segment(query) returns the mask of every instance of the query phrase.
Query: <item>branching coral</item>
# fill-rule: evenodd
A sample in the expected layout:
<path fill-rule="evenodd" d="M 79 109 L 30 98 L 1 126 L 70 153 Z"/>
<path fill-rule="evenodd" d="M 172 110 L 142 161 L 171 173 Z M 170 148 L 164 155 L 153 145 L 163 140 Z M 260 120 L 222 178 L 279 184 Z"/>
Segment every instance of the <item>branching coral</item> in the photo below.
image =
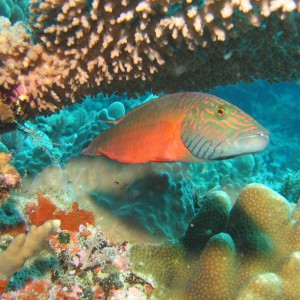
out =
<path fill-rule="evenodd" d="M 13 57 L 8 53 L 0 56 L 3 64 L 0 68 L 6 79 L 0 90 L 0 95 L 13 110 L 24 117 L 28 117 L 38 113 L 49 113 L 60 108 L 64 105 L 81 100 L 82 96 L 102 91 L 110 94 L 114 92 L 120 93 L 126 91 L 132 94 L 149 90 L 170 92 L 182 89 L 208 89 L 220 84 L 234 83 L 242 80 L 251 81 L 258 78 L 264 78 L 271 81 L 282 79 L 292 80 L 299 77 L 299 69 L 295 62 L 300 58 L 296 46 L 299 42 L 298 25 L 300 5 L 298 0 L 280 1 L 261 0 L 257 1 L 244 0 L 202 1 L 161 1 L 153 0 L 135 1 L 125 0 L 118 2 L 108 0 L 74 1 L 76 0 L 42 1 L 32 0 L 30 8 L 31 12 L 30 26 L 37 43 L 33 44 L 25 30 L 24 26 L 20 24 L 25 47 L 17 49 Z M 7 20 L 2 27 L 4 42 L 10 29 Z"/>
<path fill-rule="evenodd" d="M 39 226 L 32 225 L 30 230 L 28 234 L 19 234 L 13 241 L 6 250 L 0 256 L 0 274 L 2 279 L 8 277 L 21 268 L 25 261 L 29 258 L 33 256 L 36 252 L 40 250 L 44 241 L 48 236 L 52 234 L 59 228 L 60 224 L 60 220 L 51 220 L 46 222 Z"/>
<path fill-rule="evenodd" d="M 0 53 L 1 66 L 0 85 L 0 98 L 3 104 L 8 105 L 15 115 L 27 117 L 27 110 L 36 110 L 36 112 L 45 110 L 49 111 L 53 111 L 62 106 L 57 104 L 55 106 L 43 98 L 46 89 L 46 85 L 51 86 L 55 81 L 59 82 L 61 78 L 61 74 L 66 67 L 66 65 L 63 60 L 58 59 L 57 55 L 47 53 L 42 45 L 38 44 L 34 45 L 29 30 L 20 21 L 12 26 L 8 19 L 0 17 L 0 42 L 1 46 Z M 5 121 L 4 116 L 1 116 L 1 122 Z"/>
<path fill-rule="evenodd" d="M 227 217 L 227 222 L 218 228 L 212 227 L 196 220 L 192 220 L 190 233 L 181 240 L 181 245 L 150 246 L 134 246 L 131 251 L 134 271 L 141 276 L 153 283 L 157 293 L 168 299 L 295 299 L 299 296 L 300 243 L 299 234 L 300 224 L 299 205 L 295 208 L 277 193 L 260 184 L 250 184 L 241 192 L 236 203 L 228 216 L 228 202 L 221 193 L 212 195 L 208 201 L 215 205 L 215 216 L 219 217 L 221 213 L 223 219 Z M 198 255 L 191 255 L 189 240 L 191 241 L 193 232 L 198 237 L 204 236 L 194 250 L 198 251 Z M 206 209 L 212 217 L 214 209 L 213 205 L 206 203 Z M 175 282 L 176 289 L 172 288 Z M 161 276 L 164 271 L 165 275 Z"/>

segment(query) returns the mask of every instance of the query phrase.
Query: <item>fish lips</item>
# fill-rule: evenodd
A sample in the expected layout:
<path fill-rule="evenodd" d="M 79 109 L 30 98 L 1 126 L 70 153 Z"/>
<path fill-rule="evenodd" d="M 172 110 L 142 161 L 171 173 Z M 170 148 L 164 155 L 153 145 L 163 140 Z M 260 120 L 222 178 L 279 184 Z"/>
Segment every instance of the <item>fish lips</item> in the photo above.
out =
<path fill-rule="evenodd" d="M 257 153 L 263 151 L 267 146 L 270 140 L 268 131 L 265 129 L 260 131 L 243 133 L 236 137 L 236 136 L 228 138 L 225 142 L 222 150 L 219 157 L 214 157 L 213 160 L 221 160 L 233 158 L 244 155 Z"/>
<path fill-rule="evenodd" d="M 243 133 L 237 137 L 235 139 L 233 142 L 234 146 L 239 153 L 242 154 L 248 154 L 257 153 L 262 151 L 266 148 L 270 140 L 269 133 L 266 129 L 262 131 Z"/>

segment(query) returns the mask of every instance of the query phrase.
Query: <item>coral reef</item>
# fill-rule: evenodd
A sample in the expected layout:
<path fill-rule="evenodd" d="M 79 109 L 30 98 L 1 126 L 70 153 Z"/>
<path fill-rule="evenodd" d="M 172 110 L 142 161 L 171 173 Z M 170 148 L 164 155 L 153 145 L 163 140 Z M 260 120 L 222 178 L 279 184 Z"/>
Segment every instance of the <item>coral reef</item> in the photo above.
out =
<path fill-rule="evenodd" d="M 152 1 L 148 0 L 134 2 L 127 0 L 119 2 L 94 0 L 90 2 L 80 1 L 40 1 L 32 0 L 30 7 L 30 19 L 29 26 L 35 43 L 22 23 L 10 27 L 8 19 L 1 19 L 1 38 L 7 45 L 13 33 L 21 47 L 1 50 L 0 55 L 1 60 L 0 97 L 4 105 L 8 105 L 17 117 L 29 118 L 38 114 L 48 114 L 68 104 L 81 101 L 82 97 L 88 94 L 95 95 L 100 91 L 111 94 L 126 92 L 133 94 L 150 90 L 157 92 L 168 92 L 181 90 L 198 89 L 206 90 L 220 84 L 234 83 L 243 80 L 248 82 L 261 78 L 272 81 L 298 79 L 299 71 L 295 62 L 300 58 L 296 46 L 299 42 L 298 23 L 300 6 L 298 0 L 278 1 L 189 1 Z"/>
<path fill-rule="evenodd" d="M 234 203 L 239 193 L 246 184 L 252 182 L 252 177 L 255 173 L 255 168 L 256 164 L 253 155 L 247 155 L 232 159 L 201 164 L 193 164 L 191 165 L 193 177 L 193 185 L 197 198 L 197 205 L 201 206 L 201 198 L 213 191 L 222 190 L 229 194 L 231 201 Z"/>
<path fill-rule="evenodd" d="M 36 252 L 40 250 L 45 239 L 59 228 L 60 224 L 60 220 L 52 220 L 46 222 L 39 226 L 32 225 L 28 234 L 19 234 L 13 241 L 9 246 L 0 256 L 0 271 L 1 279 L 8 277 L 21 268 L 25 261 L 29 258 L 33 256 Z"/>
<path fill-rule="evenodd" d="M 165 239 L 177 237 L 183 234 L 190 220 L 194 215 L 194 203 L 191 185 L 191 165 L 182 165 L 178 163 L 170 164 L 128 165 L 120 164 L 103 157 L 85 157 L 72 160 L 62 169 L 58 167 L 46 169 L 36 177 L 33 182 L 29 179 L 30 185 L 26 186 L 26 179 L 23 180 L 23 188 L 31 193 L 39 192 L 46 195 L 50 191 L 57 190 L 65 201 L 64 206 L 76 199 L 81 207 L 94 212 L 95 224 L 100 225 L 103 231 L 110 232 L 115 236 L 122 227 L 119 222 L 128 224 L 132 228 L 134 237 L 139 239 L 134 231 L 142 229 L 149 233 L 141 235 L 142 237 L 148 235 Z M 122 233 L 121 237 L 127 239 L 126 234 Z"/>
<path fill-rule="evenodd" d="M 132 273 L 129 266 L 128 252 L 131 246 L 126 242 L 119 244 L 113 244 L 99 231 L 97 227 L 90 225 L 87 226 L 81 225 L 78 231 L 72 231 L 64 230 L 48 238 L 49 245 L 52 255 L 47 254 L 22 269 L 13 275 L 9 280 L 6 293 L 1 296 L 10 299 L 14 297 L 25 299 L 29 294 L 32 298 L 38 295 L 39 299 L 48 299 L 53 296 L 56 299 L 143 299 L 148 299 L 153 290 L 152 286 L 142 279 Z M 68 238 L 61 239 L 61 235 L 68 236 Z"/>
<path fill-rule="evenodd" d="M 131 250 L 131 259 L 135 273 L 151 283 L 155 289 L 154 295 L 170 299 L 285 299 L 297 299 L 299 292 L 300 245 L 299 240 L 299 207 L 288 203 L 283 197 L 265 186 L 260 184 L 250 184 L 243 189 L 229 215 L 228 210 L 230 205 L 224 194 L 215 193 L 208 197 L 205 210 L 209 212 L 210 216 L 217 218 L 221 216 L 225 222 L 217 228 L 215 223 L 207 224 L 201 221 L 204 211 L 199 211 L 199 217 L 191 222 L 188 232 L 179 244 L 168 244 L 161 246 L 134 246 Z M 199 243 L 192 248 L 193 240 L 200 238 Z"/>
<path fill-rule="evenodd" d="M 1 248 L 5 248 L 0 255 L 0 289 L 1 299 L 11 299 L 18 298 L 27 299 L 28 296 L 32 298 L 47 299 L 54 297 L 58 299 L 102 298 L 111 299 L 147 299 L 151 294 L 153 289 L 147 282 L 131 273 L 127 255 L 130 245 L 125 241 L 117 244 L 111 243 L 105 235 L 95 226 L 90 224 L 94 222 L 92 213 L 85 210 L 79 210 L 76 201 L 72 205 L 74 209 L 70 212 L 57 209 L 57 203 L 38 194 L 38 204 L 33 203 L 30 198 L 26 202 L 24 198 L 16 200 L 24 209 L 32 224 L 28 233 L 19 234 L 10 242 L 11 237 L 1 235 Z M 5 202 L 2 206 L 4 212 L 10 209 L 10 213 L 14 213 L 15 207 L 4 207 L 15 202 Z M 2 227 L 10 226 L 13 222 L 9 219 Z M 33 223 L 42 224 L 37 226 Z M 19 223 L 16 219 L 14 223 Z M 36 253 L 39 257 L 34 257 Z M 42 223 L 45 219 L 49 220 Z M 52 233 L 58 230 L 56 234 Z"/>

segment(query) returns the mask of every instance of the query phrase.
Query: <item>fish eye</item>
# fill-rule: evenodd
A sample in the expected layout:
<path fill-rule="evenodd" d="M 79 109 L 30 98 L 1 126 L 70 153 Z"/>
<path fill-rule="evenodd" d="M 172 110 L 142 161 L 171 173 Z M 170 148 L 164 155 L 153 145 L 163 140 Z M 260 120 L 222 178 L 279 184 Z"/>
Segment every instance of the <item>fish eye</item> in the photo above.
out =
<path fill-rule="evenodd" d="M 218 116 L 223 116 L 225 113 L 225 109 L 221 107 L 218 107 L 217 112 Z"/>

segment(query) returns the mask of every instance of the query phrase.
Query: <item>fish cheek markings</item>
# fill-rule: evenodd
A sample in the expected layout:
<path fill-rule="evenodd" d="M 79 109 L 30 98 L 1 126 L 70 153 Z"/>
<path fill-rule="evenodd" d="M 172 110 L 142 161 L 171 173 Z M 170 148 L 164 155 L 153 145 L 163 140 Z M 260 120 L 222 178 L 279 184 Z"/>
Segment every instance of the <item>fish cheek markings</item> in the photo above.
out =
<path fill-rule="evenodd" d="M 224 141 L 224 132 L 227 128 L 226 124 L 226 120 L 230 111 L 226 105 L 211 105 L 214 107 L 204 107 L 191 110 L 186 116 L 182 122 L 181 131 L 181 137 L 182 141 L 187 149 L 191 152 L 193 156 L 199 159 L 204 160 L 212 158 L 213 156 Z"/>
<path fill-rule="evenodd" d="M 199 158 L 197 155 L 198 150 L 201 145 L 201 141 L 204 137 L 203 132 L 204 123 L 202 119 L 202 115 L 200 112 L 199 107 L 194 107 L 191 111 L 186 114 L 181 123 L 180 133 L 181 141 L 182 141 L 184 145 L 188 150 L 194 157 Z"/>

